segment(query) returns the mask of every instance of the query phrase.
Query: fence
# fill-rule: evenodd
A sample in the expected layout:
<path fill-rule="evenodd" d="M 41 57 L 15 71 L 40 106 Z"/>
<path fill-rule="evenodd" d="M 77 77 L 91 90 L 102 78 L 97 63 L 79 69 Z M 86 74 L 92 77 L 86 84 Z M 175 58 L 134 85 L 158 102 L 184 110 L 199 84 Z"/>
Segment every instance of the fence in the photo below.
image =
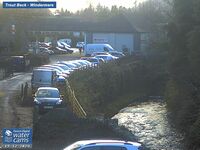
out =
<path fill-rule="evenodd" d="M 68 82 L 66 81 L 67 82 L 66 85 L 67 92 L 68 96 L 68 100 L 74 114 L 79 118 L 86 118 L 87 116 L 87 115 L 80 103 L 78 101 L 73 90 L 71 88 Z"/>

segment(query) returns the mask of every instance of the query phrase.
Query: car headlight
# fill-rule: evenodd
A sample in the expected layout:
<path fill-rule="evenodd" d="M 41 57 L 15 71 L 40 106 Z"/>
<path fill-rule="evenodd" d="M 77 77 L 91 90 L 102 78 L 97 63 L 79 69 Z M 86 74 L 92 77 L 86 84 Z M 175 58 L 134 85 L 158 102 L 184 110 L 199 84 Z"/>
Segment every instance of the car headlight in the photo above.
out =
<path fill-rule="evenodd" d="M 62 100 L 60 100 L 55 103 L 58 105 L 60 105 L 62 102 Z"/>
<path fill-rule="evenodd" d="M 37 104 L 41 104 L 41 102 L 36 99 L 33 101 Z"/>

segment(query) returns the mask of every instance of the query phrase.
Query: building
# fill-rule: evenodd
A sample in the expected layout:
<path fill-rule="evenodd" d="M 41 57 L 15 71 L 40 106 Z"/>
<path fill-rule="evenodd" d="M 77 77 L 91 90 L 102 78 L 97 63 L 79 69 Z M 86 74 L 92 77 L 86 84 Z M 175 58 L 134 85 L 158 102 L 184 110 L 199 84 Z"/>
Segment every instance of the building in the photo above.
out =
<path fill-rule="evenodd" d="M 140 50 L 140 34 L 132 25 L 123 15 L 119 15 L 114 17 L 109 19 L 110 20 L 105 20 L 101 22 L 96 22 L 91 26 L 93 27 L 86 31 L 85 38 L 85 42 L 88 43 L 106 43 L 111 45 L 114 49 L 118 51 L 122 51 L 125 49 L 127 49 L 129 53 Z"/>
<path fill-rule="evenodd" d="M 58 38 L 60 33 L 61 34 L 65 33 L 67 37 L 67 32 L 79 33 L 80 32 L 84 33 L 84 40 L 86 44 L 91 43 L 106 43 L 111 45 L 115 50 L 120 51 L 126 50 L 130 53 L 133 53 L 135 51 L 139 51 L 140 49 L 140 34 L 135 28 L 127 19 L 124 15 L 118 15 L 109 19 L 100 21 L 94 20 L 86 20 L 78 18 L 67 17 L 54 17 L 42 18 L 39 20 L 33 22 L 37 22 L 37 24 L 31 27 L 30 28 L 30 32 L 33 34 L 43 34 L 54 38 Z"/>

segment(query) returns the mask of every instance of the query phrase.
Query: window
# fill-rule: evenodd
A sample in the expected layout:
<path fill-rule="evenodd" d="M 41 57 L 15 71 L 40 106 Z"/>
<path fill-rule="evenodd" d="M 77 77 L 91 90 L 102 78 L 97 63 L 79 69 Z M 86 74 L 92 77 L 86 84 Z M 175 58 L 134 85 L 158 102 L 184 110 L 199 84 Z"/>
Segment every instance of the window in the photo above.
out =
<path fill-rule="evenodd" d="M 109 49 L 106 47 L 104 47 L 104 51 L 109 52 Z"/>
<path fill-rule="evenodd" d="M 56 90 L 49 90 L 43 89 L 41 90 L 40 90 L 37 92 L 36 97 L 41 98 L 45 97 L 48 98 L 59 98 L 59 92 Z"/>

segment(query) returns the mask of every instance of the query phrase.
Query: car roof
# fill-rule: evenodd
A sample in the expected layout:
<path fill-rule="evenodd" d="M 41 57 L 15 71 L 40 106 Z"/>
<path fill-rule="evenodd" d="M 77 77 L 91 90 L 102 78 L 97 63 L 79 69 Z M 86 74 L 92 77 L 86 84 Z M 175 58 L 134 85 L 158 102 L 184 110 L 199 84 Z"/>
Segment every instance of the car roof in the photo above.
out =
<path fill-rule="evenodd" d="M 98 56 L 94 56 L 97 57 L 110 57 L 110 55 L 96 55 Z"/>
<path fill-rule="evenodd" d="M 88 145 L 89 143 L 89 145 L 94 144 L 115 144 L 122 145 L 127 144 L 132 145 L 137 147 L 141 146 L 141 144 L 136 142 L 127 141 L 117 140 L 84 140 L 80 141 L 77 141 L 76 144 L 84 145 Z"/>
<path fill-rule="evenodd" d="M 109 51 L 109 53 L 113 53 L 124 54 L 122 52 L 116 51 Z"/>
<path fill-rule="evenodd" d="M 46 71 L 53 71 L 53 69 L 52 68 L 42 67 L 43 66 L 32 69 L 35 71 L 35 70 Z"/>
<path fill-rule="evenodd" d="M 91 54 L 99 54 L 97 53 L 109 54 L 108 52 L 94 52 Z"/>

